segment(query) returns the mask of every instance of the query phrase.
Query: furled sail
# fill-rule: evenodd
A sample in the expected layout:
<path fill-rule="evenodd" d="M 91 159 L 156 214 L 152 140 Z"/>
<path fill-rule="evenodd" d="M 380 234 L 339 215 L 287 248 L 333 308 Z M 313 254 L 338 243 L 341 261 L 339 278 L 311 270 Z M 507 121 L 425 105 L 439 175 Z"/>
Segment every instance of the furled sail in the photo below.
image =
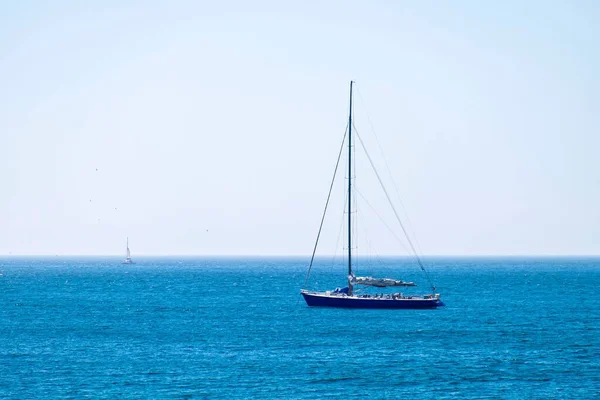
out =
<path fill-rule="evenodd" d="M 406 282 L 401 280 L 397 280 L 389 278 L 384 278 L 362 277 L 358 277 L 351 275 L 349 278 L 350 283 L 356 285 L 356 284 L 360 285 L 380 287 L 384 287 L 403 286 L 407 287 L 410 286 L 416 286 L 415 282 Z"/>

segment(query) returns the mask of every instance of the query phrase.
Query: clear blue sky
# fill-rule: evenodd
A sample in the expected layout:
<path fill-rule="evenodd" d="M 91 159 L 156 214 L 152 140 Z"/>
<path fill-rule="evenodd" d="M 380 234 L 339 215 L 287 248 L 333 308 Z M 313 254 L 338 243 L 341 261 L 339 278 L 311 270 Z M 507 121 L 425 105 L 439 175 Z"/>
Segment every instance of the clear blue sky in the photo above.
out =
<path fill-rule="evenodd" d="M 348 81 L 358 81 L 357 128 L 367 136 L 367 113 L 383 148 L 423 254 L 600 254 L 600 51 L 599 2 L 506 1 L 500 2 L 458 1 L 286 2 L 19 1 L 0 4 L 0 254 L 120 254 L 129 235 L 133 254 L 310 254 L 347 115 Z M 370 239 L 379 254 L 405 254 L 387 231 L 369 226 Z M 322 252 L 334 253 L 344 195 L 332 205 L 333 216 L 325 231 Z M 358 181 L 368 174 L 357 168 Z"/>

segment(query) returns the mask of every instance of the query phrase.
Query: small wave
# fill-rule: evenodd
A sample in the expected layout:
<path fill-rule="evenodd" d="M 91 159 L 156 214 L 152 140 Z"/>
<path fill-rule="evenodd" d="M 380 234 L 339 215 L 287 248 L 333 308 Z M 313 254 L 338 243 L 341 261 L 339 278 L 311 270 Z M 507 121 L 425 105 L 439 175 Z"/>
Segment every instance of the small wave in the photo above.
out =
<path fill-rule="evenodd" d="M 315 379 L 308 382 L 311 383 L 333 383 L 337 382 L 351 380 L 355 378 L 349 377 L 341 377 L 339 378 L 327 378 Z"/>

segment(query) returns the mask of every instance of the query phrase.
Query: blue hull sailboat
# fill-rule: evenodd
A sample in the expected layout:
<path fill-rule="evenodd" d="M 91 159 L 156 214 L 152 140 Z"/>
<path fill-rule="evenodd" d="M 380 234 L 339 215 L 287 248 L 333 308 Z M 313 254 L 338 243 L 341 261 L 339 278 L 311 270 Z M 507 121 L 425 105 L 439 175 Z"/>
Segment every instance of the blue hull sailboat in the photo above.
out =
<path fill-rule="evenodd" d="M 334 307 L 343 308 L 358 308 L 381 309 L 426 309 L 435 308 L 442 305 L 438 295 L 414 296 L 389 295 L 389 297 L 383 296 L 368 296 L 370 295 L 356 296 L 337 292 L 313 292 L 302 290 L 302 294 L 308 306 Z"/>
<path fill-rule="evenodd" d="M 348 140 L 348 167 L 347 208 L 347 270 L 348 276 L 347 287 L 321 292 L 302 289 L 301 293 L 308 306 L 321 307 L 355 308 L 372 309 L 432 309 L 444 305 L 440 299 L 440 294 L 436 292 L 435 286 L 431 283 L 432 293 L 423 295 L 405 295 L 401 293 L 377 294 L 363 294 L 355 292 L 355 286 L 359 285 L 383 288 L 390 287 L 405 287 L 416 286 L 416 283 L 388 278 L 358 277 L 354 275 L 353 268 L 352 245 L 352 149 L 352 106 L 353 82 L 350 81 L 350 107 L 347 132 Z M 305 281 L 306 285 L 315 258 L 315 254 L 329 202 L 343 147 L 342 143 L 324 212 Z M 424 266 L 393 205 L 381 180 L 376 172 L 377 177 L 404 232 L 407 240 L 422 271 L 425 271 Z M 373 168 L 375 168 L 369 156 L 367 156 Z M 359 135 L 360 144 L 364 146 Z"/>

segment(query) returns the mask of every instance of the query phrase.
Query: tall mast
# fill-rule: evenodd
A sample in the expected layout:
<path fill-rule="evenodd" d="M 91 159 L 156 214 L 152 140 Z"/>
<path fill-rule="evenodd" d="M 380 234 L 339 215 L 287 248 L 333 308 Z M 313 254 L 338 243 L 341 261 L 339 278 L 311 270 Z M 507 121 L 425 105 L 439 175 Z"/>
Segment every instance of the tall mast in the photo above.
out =
<path fill-rule="evenodd" d="M 348 134 L 348 270 L 349 280 L 352 273 L 352 249 L 351 245 L 352 233 L 351 229 L 352 215 L 351 190 L 352 176 L 352 96 L 353 80 L 350 83 L 350 100 L 349 111 Z M 352 290 L 352 286 L 349 281 L 349 292 L 351 294 Z"/>

